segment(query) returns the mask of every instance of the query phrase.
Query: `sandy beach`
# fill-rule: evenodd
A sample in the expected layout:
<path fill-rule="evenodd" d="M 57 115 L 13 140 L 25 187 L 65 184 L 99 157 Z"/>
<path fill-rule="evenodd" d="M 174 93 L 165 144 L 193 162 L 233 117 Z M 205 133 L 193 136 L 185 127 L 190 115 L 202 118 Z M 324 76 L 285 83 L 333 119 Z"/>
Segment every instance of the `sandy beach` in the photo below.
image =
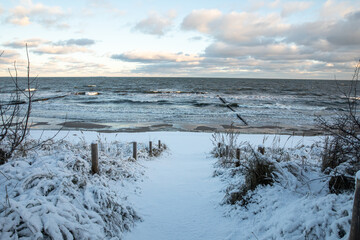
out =
<path fill-rule="evenodd" d="M 290 125 L 272 126 L 268 125 L 260 126 L 247 126 L 241 125 L 219 124 L 192 124 L 186 123 L 186 124 L 154 123 L 150 123 L 146 124 L 142 123 L 120 124 L 113 125 L 109 124 L 103 124 L 79 121 L 68 121 L 55 124 L 48 122 L 34 122 L 31 127 L 38 130 L 56 130 L 61 128 L 63 130 L 89 130 L 104 133 L 118 133 L 125 132 L 123 133 L 142 132 L 156 132 L 160 131 L 171 132 L 204 132 L 208 133 L 215 132 L 223 132 L 230 131 L 231 129 L 242 134 L 269 134 L 284 135 L 307 136 L 315 136 L 324 135 L 323 131 L 315 126 L 300 126 Z"/>

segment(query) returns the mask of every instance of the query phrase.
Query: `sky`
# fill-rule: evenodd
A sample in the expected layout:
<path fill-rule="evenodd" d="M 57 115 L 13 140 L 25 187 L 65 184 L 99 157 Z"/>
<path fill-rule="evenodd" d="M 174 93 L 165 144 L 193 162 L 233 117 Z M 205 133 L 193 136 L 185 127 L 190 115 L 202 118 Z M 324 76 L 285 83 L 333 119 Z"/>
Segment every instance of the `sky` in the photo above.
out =
<path fill-rule="evenodd" d="M 20 76 L 26 73 L 26 53 L 25 44 L 27 43 L 31 67 L 31 75 L 37 75 L 41 77 L 72 77 L 76 76 L 93 77 L 99 76 L 120 77 L 209 77 L 254 78 L 341 79 L 351 79 L 355 65 L 360 57 L 360 0 L 342 1 L 333 0 L 305 1 L 296 1 L 274 0 L 267 1 L 253 0 L 191 0 L 174 1 L 164 0 L 136 0 L 132 1 L 118 0 L 0 0 L 0 54 L 0 76 L 7 77 L 15 62 Z"/>

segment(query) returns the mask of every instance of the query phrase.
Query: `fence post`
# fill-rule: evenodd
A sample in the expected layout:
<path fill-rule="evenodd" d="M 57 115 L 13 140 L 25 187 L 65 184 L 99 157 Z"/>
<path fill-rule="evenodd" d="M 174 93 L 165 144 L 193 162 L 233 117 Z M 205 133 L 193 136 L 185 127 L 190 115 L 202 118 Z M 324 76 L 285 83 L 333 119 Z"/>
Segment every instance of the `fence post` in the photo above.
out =
<path fill-rule="evenodd" d="M 152 141 L 149 141 L 149 156 L 151 157 L 153 155 L 152 152 Z"/>
<path fill-rule="evenodd" d="M 137 159 L 137 142 L 133 142 L 133 157 L 136 161 Z"/>
<path fill-rule="evenodd" d="M 226 157 L 229 157 L 229 147 L 230 146 L 226 145 L 225 153 Z"/>
<path fill-rule="evenodd" d="M 265 147 L 261 146 L 258 147 L 258 152 L 262 154 L 263 156 L 265 153 Z"/>
<path fill-rule="evenodd" d="M 221 143 L 219 141 L 218 145 L 218 148 L 221 148 Z"/>
<path fill-rule="evenodd" d="M 358 177 L 360 176 L 357 176 L 356 183 L 354 198 L 352 216 L 351 227 L 350 231 L 350 235 L 349 240 L 358 240 L 360 236 L 360 180 Z"/>
<path fill-rule="evenodd" d="M 96 143 L 92 143 L 91 146 L 91 153 L 92 169 L 92 173 L 94 174 L 99 172 L 98 161 L 98 144 Z"/>
<path fill-rule="evenodd" d="M 238 147 L 236 150 L 236 157 L 239 161 L 240 159 L 240 150 Z"/>
<path fill-rule="evenodd" d="M 238 147 L 236 150 L 236 157 L 237 161 L 235 161 L 235 167 L 240 167 L 240 150 Z"/>
<path fill-rule="evenodd" d="M 158 147 L 160 150 L 161 146 L 161 140 L 158 140 Z"/>

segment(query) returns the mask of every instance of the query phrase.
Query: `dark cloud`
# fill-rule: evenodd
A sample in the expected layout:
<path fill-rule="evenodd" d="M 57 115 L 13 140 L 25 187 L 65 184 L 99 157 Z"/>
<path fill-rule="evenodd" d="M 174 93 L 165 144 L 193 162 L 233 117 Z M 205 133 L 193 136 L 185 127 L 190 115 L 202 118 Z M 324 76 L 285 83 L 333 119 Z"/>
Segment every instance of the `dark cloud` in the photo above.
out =
<path fill-rule="evenodd" d="M 213 10 L 195 10 L 185 17 L 181 29 L 199 32 L 213 39 L 212 43 L 206 47 L 203 55 L 204 59 L 200 63 L 197 69 L 205 68 L 217 70 L 217 66 L 224 66 L 220 71 L 226 70 L 239 73 L 250 71 L 254 73 L 262 71 L 295 74 L 308 74 L 312 71 L 316 72 L 323 70 L 323 75 L 329 72 L 347 72 L 357 58 L 360 50 L 360 27 L 360 12 L 356 11 L 336 18 L 323 18 L 315 21 L 296 24 L 290 24 L 278 14 L 261 15 L 257 13 L 239 12 L 223 13 Z M 294 2 L 284 7 L 282 14 L 287 16 L 293 14 L 296 8 L 300 6 L 303 11 L 312 4 L 308 3 Z M 215 64 L 210 64 L 209 59 Z M 240 64 L 241 68 L 235 65 Z"/>
<path fill-rule="evenodd" d="M 341 20 L 334 24 L 329 27 L 329 30 L 326 39 L 331 43 L 335 45 L 343 46 L 346 45 L 355 45 L 360 46 L 360 11 L 359 11 L 347 15 L 345 19 Z"/>
<path fill-rule="evenodd" d="M 91 45 L 95 44 L 95 41 L 91 39 L 86 38 L 83 38 L 79 39 L 70 39 L 62 41 L 57 42 L 55 45 L 68 46 L 75 45 L 80 46 L 84 46 Z"/>

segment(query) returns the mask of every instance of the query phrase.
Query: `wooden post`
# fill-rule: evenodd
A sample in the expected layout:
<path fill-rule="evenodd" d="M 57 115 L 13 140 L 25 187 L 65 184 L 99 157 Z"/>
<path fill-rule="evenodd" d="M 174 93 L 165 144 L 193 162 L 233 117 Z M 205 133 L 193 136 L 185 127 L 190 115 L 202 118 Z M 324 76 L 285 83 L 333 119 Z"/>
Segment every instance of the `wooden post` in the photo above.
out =
<path fill-rule="evenodd" d="M 151 158 L 152 154 L 152 141 L 149 141 L 149 155 Z"/>
<path fill-rule="evenodd" d="M 226 146 L 225 153 L 228 158 L 229 155 L 229 146 Z"/>
<path fill-rule="evenodd" d="M 221 143 L 219 141 L 218 145 L 218 148 L 221 148 Z"/>
<path fill-rule="evenodd" d="M 258 152 L 260 152 L 263 156 L 265 153 L 265 147 L 259 146 L 258 148 Z"/>
<path fill-rule="evenodd" d="M 133 157 L 136 161 L 137 157 L 137 142 L 133 142 Z"/>
<path fill-rule="evenodd" d="M 236 150 L 236 159 L 240 160 L 240 150 L 238 147 Z"/>
<path fill-rule="evenodd" d="M 158 140 L 158 147 L 160 150 L 161 146 L 161 140 Z"/>
<path fill-rule="evenodd" d="M 98 160 L 98 144 L 96 143 L 92 143 L 91 146 L 91 154 L 92 168 L 92 172 L 93 174 L 98 173 L 99 173 Z"/>
<path fill-rule="evenodd" d="M 240 150 L 238 147 L 236 150 L 236 157 L 237 161 L 235 161 L 235 167 L 240 167 Z"/>
<path fill-rule="evenodd" d="M 360 179 L 358 179 L 357 178 L 356 183 L 353 206 L 352 217 L 351 225 L 350 234 L 349 240 L 359 240 L 360 236 Z"/>

